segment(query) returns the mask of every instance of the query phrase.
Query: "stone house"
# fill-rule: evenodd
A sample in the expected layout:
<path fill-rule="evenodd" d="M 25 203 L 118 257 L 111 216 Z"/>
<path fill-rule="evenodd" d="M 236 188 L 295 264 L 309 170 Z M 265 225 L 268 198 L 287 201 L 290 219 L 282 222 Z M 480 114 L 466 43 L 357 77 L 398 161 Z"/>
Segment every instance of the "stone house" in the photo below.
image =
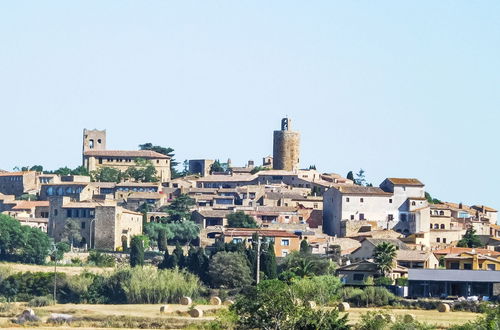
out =
<path fill-rule="evenodd" d="M 48 226 L 48 234 L 57 242 L 63 238 L 65 224 L 70 220 L 76 221 L 79 225 L 82 238 L 82 242 L 74 242 L 75 246 L 109 250 L 114 250 L 125 245 L 130 247 L 130 241 L 133 236 L 142 234 L 143 218 L 141 213 L 131 211 L 117 206 L 116 201 L 110 200 L 105 200 L 101 202 L 89 201 L 76 202 L 65 196 L 61 197 L 57 196 L 50 198 L 50 206 Z"/>
<path fill-rule="evenodd" d="M 225 243 L 240 243 L 246 241 L 248 246 L 250 246 L 252 242 L 252 237 L 254 233 L 258 233 L 259 236 L 262 237 L 263 241 L 269 241 L 274 243 L 274 250 L 276 257 L 285 257 L 291 252 L 300 250 L 300 238 L 295 234 L 282 230 L 253 229 L 245 228 L 226 228 L 223 233 L 223 238 Z"/>
<path fill-rule="evenodd" d="M 428 251 L 414 250 L 402 250 L 397 250 L 396 261 L 398 266 L 409 268 L 429 268 L 434 269 L 439 267 L 439 261 L 432 252 Z"/>
<path fill-rule="evenodd" d="M 0 193 L 7 195 L 13 195 L 17 197 L 26 194 L 36 194 L 38 189 L 37 178 L 37 173 L 34 171 L 26 171 L 22 172 L 0 172 Z"/>
<path fill-rule="evenodd" d="M 395 246 L 399 250 L 411 250 L 411 248 L 404 243 L 400 239 L 380 238 L 363 238 L 360 240 L 361 246 L 351 253 L 349 257 L 350 261 L 356 261 L 373 259 L 374 249 L 375 251 L 376 246 L 382 243 L 389 243 Z"/>
<path fill-rule="evenodd" d="M 366 260 L 362 260 L 338 268 L 336 271 L 336 275 L 339 277 L 343 284 L 348 285 L 364 285 L 369 277 L 375 278 L 380 277 L 380 273 L 377 264 L 371 261 Z M 394 266 L 389 276 L 390 278 L 394 280 L 401 277 L 405 277 L 408 272 L 408 269 L 398 266 Z"/>
<path fill-rule="evenodd" d="M 500 271 L 500 255 L 495 257 L 490 255 L 492 253 L 485 254 L 481 254 L 473 250 L 469 252 L 463 252 L 455 254 L 449 254 L 444 257 L 445 265 L 445 269 L 453 269 L 476 270 L 487 270 Z"/>

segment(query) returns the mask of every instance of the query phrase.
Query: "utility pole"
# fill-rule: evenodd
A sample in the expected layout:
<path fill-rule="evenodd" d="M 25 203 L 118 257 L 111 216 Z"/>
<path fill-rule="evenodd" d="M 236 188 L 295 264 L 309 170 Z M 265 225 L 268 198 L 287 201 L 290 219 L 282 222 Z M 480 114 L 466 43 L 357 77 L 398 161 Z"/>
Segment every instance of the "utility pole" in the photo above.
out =
<path fill-rule="evenodd" d="M 54 265 L 54 279 L 53 292 L 53 296 L 54 304 L 58 303 L 57 302 L 56 298 L 57 280 L 57 247 L 55 243 L 53 243 L 53 247 Z"/>
<path fill-rule="evenodd" d="M 256 270 L 256 284 L 258 285 L 260 281 L 260 259 L 261 241 L 259 235 L 257 241 L 257 242 L 256 265 L 257 263 Z"/>

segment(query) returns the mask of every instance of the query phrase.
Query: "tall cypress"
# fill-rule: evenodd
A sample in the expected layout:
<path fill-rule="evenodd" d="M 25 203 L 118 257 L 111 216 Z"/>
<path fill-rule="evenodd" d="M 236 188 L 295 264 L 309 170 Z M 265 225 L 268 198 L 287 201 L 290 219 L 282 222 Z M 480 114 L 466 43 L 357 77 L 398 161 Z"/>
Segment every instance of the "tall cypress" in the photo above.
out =
<path fill-rule="evenodd" d="M 167 247 L 167 243 L 166 230 L 164 229 L 160 229 L 158 233 L 158 247 L 159 251 L 165 251 Z"/>
<path fill-rule="evenodd" d="M 142 266 L 144 265 L 144 243 L 141 237 L 137 236 L 134 236 L 131 241 L 130 263 L 131 267 Z"/>
<path fill-rule="evenodd" d="M 168 265 L 169 257 L 170 257 L 168 249 L 166 249 L 164 255 L 164 257 L 162 261 L 158 266 L 159 269 L 165 269 L 169 268 Z"/>
<path fill-rule="evenodd" d="M 173 252 L 174 255 L 176 255 L 177 263 L 177 264 L 179 268 L 183 268 L 186 266 L 185 263 L 185 259 L 183 250 L 178 241 L 176 242 L 176 246 Z"/>
<path fill-rule="evenodd" d="M 264 273 L 268 279 L 273 279 L 277 277 L 277 267 L 275 254 L 274 249 L 274 245 L 271 241 L 261 255 L 261 269 Z"/>

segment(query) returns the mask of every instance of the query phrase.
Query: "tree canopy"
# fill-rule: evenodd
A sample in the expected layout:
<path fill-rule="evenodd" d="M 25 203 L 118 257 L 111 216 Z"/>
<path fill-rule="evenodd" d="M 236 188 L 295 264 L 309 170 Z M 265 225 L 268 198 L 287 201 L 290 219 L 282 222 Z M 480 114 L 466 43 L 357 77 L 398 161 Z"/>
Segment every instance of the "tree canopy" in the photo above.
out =
<path fill-rule="evenodd" d="M 140 144 L 139 146 L 140 150 L 151 150 L 170 157 L 170 164 L 171 176 L 172 178 L 176 178 L 182 176 L 180 172 L 176 169 L 179 163 L 174 159 L 175 154 L 173 153 L 174 149 L 170 147 L 164 147 L 156 145 L 152 145 L 154 144 L 147 142 L 149 143 Z"/>
<path fill-rule="evenodd" d="M 229 214 L 227 217 L 228 223 L 228 227 L 235 228 L 258 228 L 257 224 L 255 220 L 252 216 L 246 214 L 242 211 L 237 211 L 237 212 Z"/>
<path fill-rule="evenodd" d="M 219 288 L 219 287 L 230 288 L 241 288 L 250 285 L 252 282 L 251 272 L 247 260 L 243 254 L 238 252 L 226 252 L 222 251 L 215 254 L 209 264 L 209 275 L 213 286 Z"/>
<path fill-rule="evenodd" d="M 382 242 L 375 247 L 373 257 L 374 257 L 374 261 L 377 265 L 382 275 L 385 276 L 389 274 L 393 267 L 395 257 L 396 259 L 397 250 L 396 246 L 390 243 L 386 242 Z"/>
<path fill-rule="evenodd" d="M 476 233 L 476 230 L 472 228 L 468 228 L 463 236 L 461 240 L 458 241 L 457 246 L 460 247 L 476 248 L 484 246 L 483 245 L 479 237 Z"/>

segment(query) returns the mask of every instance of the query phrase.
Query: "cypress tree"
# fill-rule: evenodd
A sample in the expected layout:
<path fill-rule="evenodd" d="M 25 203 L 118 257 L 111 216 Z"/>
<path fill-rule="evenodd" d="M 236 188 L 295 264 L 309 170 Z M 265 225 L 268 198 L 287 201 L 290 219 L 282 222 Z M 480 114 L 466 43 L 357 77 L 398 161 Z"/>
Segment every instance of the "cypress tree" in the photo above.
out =
<path fill-rule="evenodd" d="M 277 277 L 277 269 L 276 258 L 274 248 L 274 244 L 270 243 L 267 248 L 261 256 L 261 270 L 264 272 L 268 279 L 273 279 Z"/>
<path fill-rule="evenodd" d="M 308 242 L 304 239 L 303 239 L 300 244 L 300 252 L 304 254 L 306 254 L 310 253 L 310 248 Z"/>
<path fill-rule="evenodd" d="M 187 258 L 185 260 L 186 265 L 185 266 L 189 271 L 195 274 L 197 274 L 199 265 L 197 259 L 197 251 L 194 247 L 193 245 L 190 245 Z"/>
<path fill-rule="evenodd" d="M 138 236 L 134 236 L 131 241 L 130 263 L 131 267 L 142 266 L 144 265 L 144 248 L 143 243 L 144 245 L 142 238 Z"/>
<path fill-rule="evenodd" d="M 165 249 L 164 257 L 162 261 L 158 266 L 159 269 L 165 269 L 169 268 L 168 265 L 168 261 L 170 256 L 168 250 L 169 249 Z"/>
<path fill-rule="evenodd" d="M 176 254 L 174 253 L 168 256 L 167 263 L 166 265 L 168 269 L 172 269 L 179 266 L 178 263 L 178 258 Z"/>
<path fill-rule="evenodd" d="M 158 235 L 158 247 L 159 251 L 165 251 L 167 247 L 167 243 L 166 230 L 164 229 L 160 229 Z"/>
<path fill-rule="evenodd" d="M 183 268 L 186 266 L 185 263 L 185 259 L 183 250 L 180 245 L 178 241 L 176 242 L 176 246 L 173 252 L 174 255 L 176 255 L 177 263 L 177 264 L 179 268 Z"/>

